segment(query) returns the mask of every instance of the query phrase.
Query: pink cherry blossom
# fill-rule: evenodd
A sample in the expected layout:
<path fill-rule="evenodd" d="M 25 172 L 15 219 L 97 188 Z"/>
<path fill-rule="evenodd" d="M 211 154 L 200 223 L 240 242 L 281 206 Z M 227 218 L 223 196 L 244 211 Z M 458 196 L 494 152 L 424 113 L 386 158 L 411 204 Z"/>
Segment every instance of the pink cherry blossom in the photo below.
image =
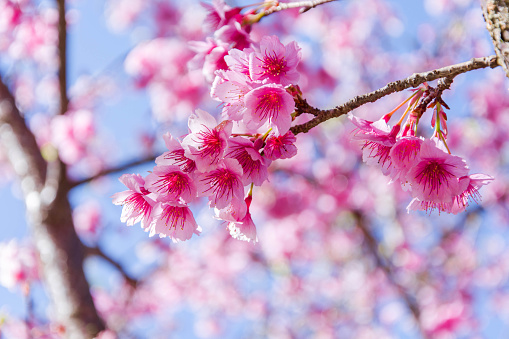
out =
<path fill-rule="evenodd" d="M 22 284 L 29 283 L 39 280 L 39 264 L 35 249 L 29 244 L 20 244 L 17 240 L 13 239 L 8 242 L 4 242 L 0 243 L 0 261 L 3 265 L 0 265 L 0 285 L 12 290 L 17 286 L 21 286 Z"/>
<path fill-rule="evenodd" d="M 117 193 L 112 196 L 113 204 L 123 206 L 121 217 L 121 221 L 126 223 L 127 226 L 131 226 L 141 221 L 141 227 L 145 229 L 150 226 L 152 208 L 155 203 L 155 199 L 150 196 L 150 192 L 144 188 L 145 183 L 144 179 L 138 174 L 124 174 L 119 179 L 129 190 Z"/>
<path fill-rule="evenodd" d="M 264 159 L 258 151 L 259 147 L 255 147 L 255 143 L 243 137 L 237 137 L 229 139 L 229 148 L 226 157 L 235 159 L 239 162 L 243 170 L 242 179 L 243 185 L 248 185 L 253 182 L 255 186 L 260 186 L 268 177 L 268 171 L 267 169 L 270 164 L 270 160 Z"/>
<path fill-rule="evenodd" d="M 215 118 L 205 111 L 198 109 L 189 119 L 189 128 L 191 132 L 182 140 L 182 146 L 185 151 L 185 156 L 195 161 L 198 171 L 204 172 L 217 167 L 225 152 L 228 145 L 228 139 L 231 134 L 232 128 L 232 122 L 227 120 L 218 125 Z"/>
<path fill-rule="evenodd" d="M 211 5 L 201 2 L 202 6 L 207 10 L 207 15 L 204 21 L 204 30 L 207 32 L 213 32 L 217 30 L 228 23 L 231 19 L 240 13 L 241 8 L 236 7 L 232 8 L 226 4 L 224 0 L 213 0 Z"/>
<path fill-rule="evenodd" d="M 157 234 L 161 237 L 170 237 L 173 242 L 178 242 L 188 240 L 195 234 L 200 235 L 201 229 L 197 224 L 191 211 L 186 205 L 175 202 L 163 202 L 154 206 L 153 213 L 153 220 L 150 229 L 150 236 Z"/>
<path fill-rule="evenodd" d="M 246 75 L 252 80 L 250 77 L 249 64 L 249 55 L 255 51 L 251 48 L 246 48 L 242 50 L 235 48 L 230 50 L 224 58 L 229 70 Z"/>
<path fill-rule="evenodd" d="M 222 112 L 225 117 L 234 121 L 238 121 L 244 118 L 244 114 L 246 110 L 245 97 L 255 86 L 246 75 L 239 72 L 228 71 L 224 72 L 216 72 L 217 75 L 211 90 L 211 96 L 219 100 L 224 103 Z"/>
<path fill-rule="evenodd" d="M 412 168 L 408 172 L 407 179 L 411 186 L 412 195 L 422 201 L 430 201 L 438 203 L 451 203 L 453 198 L 461 193 L 466 187 L 462 187 L 459 182 L 460 177 L 467 175 L 468 169 L 464 160 L 458 156 L 454 156 L 443 151 L 437 147 L 434 140 L 429 139 L 422 142 L 419 154 Z"/>
<path fill-rule="evenodd" d="M 201 174 L 197 179 L 197 184 L 198 196 L 208 196 L 210 201 L 210 207 L 215 207 L 219 209 L 223 209 L 232 203 L 234 210 L 240 210 L 239 205 L 244 204 L 244 191 L 242 181 L 242 167 L 236 159 L 226 158 L 219 165 L 217 169 Z"/>
<path fill-rule="evenodd" d="M 414 137 L 404 137 L 399 139 L 398 139 L 390 151 L 389 154 L 394 170 L 391 174 L 393 179 L 400 179 L 404 185 L 405 180 L 406 181 L 405 177 L 408 171 L 413 165 L 418 156 L 419 156 L 421 144 L 424 141 L 420 138 Z"/>
<path fill-rule="evenodd" d="M 247 207 L 247 211 L 244 217 L 235 221 L 229 221 L 228 227 L 230 231 L 230 235 L 235 239 L 254 243 L 258 242 L 256 227 L 252 219 L 251 214 L 249 211 L 250 204 L 251 206 L 252 197 L 248 196 L 245 200 Z"/>
<path fill-rule="evenodd" d="M 265 157 L 271 160 L 282 159 L 286 159 L 291 158 L 297 154 L 297 147 L 293 144 L 296 142 L 296 138 L 290 130 L 286 134 L 277 136 L 273 133 L 269 134 L 265 142 L 265 145 L 263 153 Z"/>
<path fill-rule="evenodd" d="M 268 121 L 270 126 L 275 129 L 279 135 L 286 134 L 291 126 L 292 119 L 291 115 L 295 109 L 295 103 L 293 98 L 281 85 L 273 84 L 267 84 L 254 89 L 245 95 L 246 113 L 246 118 L 247 124 L 253 128 L 258 128 Z"/>
<path fill-rule="evenodd" d="M 167 166 L 163 165 L 154 166 L 153 172 L 147 175 L 145 179 L 145 188 L 149 191 L 157 194 L 157 201 L 167 201 L 178 202 L 181 200 L 188 203 L 196 199 L 196 188 L 192 178 L 181 170 L 178 166 L 171 165 Z"/>
<path fill-rule="evenodd" d="M 249 59 L 249 68 L 252 80 L 260 80 L 267 79 L 274 83 L 278 83 L 284 86 L 297 83 L 300 76 L 296 69 L 301 58 L 300 49 L 295 41 L 293 41 L 286 45 L 283 45 L 276 36 L 264 36 L 260 42 L 260 52 L 251 53 Z"/>
<path fill-rule="evenodd" d="M 251 46 L 251 39 L 247 30 L 238 22 L 234 21 L 220 28 L 214 32 L 214 38 L 220 41 L 227 43 L 231 45 L 235 48 L 242 50 Z"/>
<path fill-rule="evenodd" d="M 182 171 L 186 173 L 191 174 L 196 170 L 196 165 L 194 160 L 190 159 L 185 156 L 185 151 L 178 139 L 173 138 L 173 136 L 169 133 L 165 133 L 163 137 L 166 146 L 169 151 L 164 153 L 155 159 L 155 163 L 161 165 L 174 165 L 178 166 Z"/>

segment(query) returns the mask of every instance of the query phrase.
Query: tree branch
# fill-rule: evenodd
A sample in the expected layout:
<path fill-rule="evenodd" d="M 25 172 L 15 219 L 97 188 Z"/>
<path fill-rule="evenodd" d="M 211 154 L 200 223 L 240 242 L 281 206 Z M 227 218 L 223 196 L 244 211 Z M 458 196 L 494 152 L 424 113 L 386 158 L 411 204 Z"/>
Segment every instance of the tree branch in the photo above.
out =
<path fill-rule="evenodd" d="M 296 2 L 284 3 L 277 1 L 274 2 L 278 5 L 275 5 L 263 11 L 264 15 L 265 16 L 269 15 L 273 13 L 288 9 L 297 8 L 301 8 L 299 12 L 303 13 L 319 5 L 339 0 L 314 0 L 312 1 L 300 1 Z"/>
<path fill-rule="evenodd" d="M 390 282 L 396 289 L 411 312 L 422 335 L 426 338 L 426 334 L 421 325 L 420 324 L 420 310 L 415 300 L 406 290 L 402 285 L 395 281 L 394 276 L 394 270 L 392 265 L 388 259 L 380 253 L 378 249 L 379 247 L 377 241 L 365 223 L 362 214 L 358 211 L 354 211 L 357 221 L 357 225 L 364 235 L 365 243 L 370 253 L 375 259 L 377 266 L 383 271 Z"/>
<path fill-rule="evenodd" d="M 474 58 L 469 61 L 421 73 L 415 73 L 407 78 L 390 83 L 383 87 L 373 92 L 358 96 L 335 108 L 327 110 L 320 110 L 310 106 L 305 101 L 298 103 L 301 105 L 299 109 L 304 113 L 310 113 L 316 115 L 313 119 L 300 125 L 293 126 L 291 130 L 295 135 L 308 132 L 312 128 L 325 121 L 346 114 L 367 103 L 373 102 L 385 96 L 393 93 L 402 91 L 409 88 L 416 87 L 425 82 L 435 80 L 441 78 L 448 78 L 449 83 L 455 76 L 469 71 L 488 67 L 493 68 L 499 66 L 495 55 L 482 58 Z"/>
<path fill-rule="evenodd" d="M 507 77 L 509 77 L 509 0 L 482 0 L 483 13 L 489 33 L 490 33 L 499 64 L 503 67 Z"/>
<path fill-rule="evenodd" d="M 87 257 L 88 256 L 93 255 L 98 256 L 103 259 L 105 260 L 115 267 L 124 278 L 132 287 L 136 287 L 138 281 L 130 276 L 123 268 L 120 264 L 109 256 L 104 253 L 99 247 L 90 247 L 86 246 L 85 248 Z"/>
<path fill-rule="evenodd" d="M 122 172 L 132 167 L 144 164 L 148 162 L 152 162 L 156 159 L 157 155 L 151 155 L 144 158 L 139 159 L 130 161 L 120 165 L 119 166 L 106 169 L 88 178 L 83 179 L 69 183 L 69 187 L 72 189 L 73 188 L 92 181 L 101 177 L 118 172 Z"/>

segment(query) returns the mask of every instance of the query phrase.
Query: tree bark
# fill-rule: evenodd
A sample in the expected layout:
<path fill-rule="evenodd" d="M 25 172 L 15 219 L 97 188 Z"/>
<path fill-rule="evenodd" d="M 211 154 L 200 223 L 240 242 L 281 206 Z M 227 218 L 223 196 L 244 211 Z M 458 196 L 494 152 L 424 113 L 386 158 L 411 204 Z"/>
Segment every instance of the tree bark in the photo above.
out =
<path fill-rule="evenodd" d="M 498 59 L 498 63 L 502 66 L 508 78 L 509 78 L 509 0 L 482 0 L 483 13 L 495 50 Z"/>
<path fill-rule="evenodd" d="M 32 231 L 35 244 L 40 256 L 46 286 L 53 304 L 54 320 L 64 327 L 66 337 L 70 339 L 91 339 L 100 331 L 104 329 L 104 325 L 95 308 L 83 270 L 84 248 L 75 231 L 72 218 L 72 211 L 67 198 L 68 187 L 65 172 L 50 170 L 39 149 L 34 136 L 28 128 L 24 119 L 15 105 L 15 100 L 7 87 L 0 77 L 0 144 L 4 149 L 10 163 L 21 184 L 27 211 L 27 219 Z M 61 161 L 57 159 L 56 166 L 61 169 Z M 57 175 L 51 175 L 51 171 Z"/>

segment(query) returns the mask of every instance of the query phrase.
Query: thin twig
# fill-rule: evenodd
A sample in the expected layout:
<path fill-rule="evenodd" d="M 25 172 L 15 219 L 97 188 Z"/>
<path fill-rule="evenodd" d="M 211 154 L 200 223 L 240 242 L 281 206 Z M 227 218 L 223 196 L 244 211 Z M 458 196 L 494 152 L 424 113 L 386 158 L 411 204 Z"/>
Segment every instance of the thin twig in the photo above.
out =
<path fill-rule="evenodd" d="M 105 260 L 115 267 L 124 278 L 131 286 L 136 287 L 138 281 L 130 276 L 119 263 L 106 254 L 98 247 L 93 247 L 85 246 L 85 252 L 87 256 L 95 255 Z"/>
<path fill-rule="evenodd" d="M 151 155 L 144 158 L 129 161 L 116 167 L 109 168 L 102 171 L 90 177 L 76 181 L 70 183 L 69 185 L 70 189 L 83 184 L 87 183 L 104 176 L 118 172 L 122 172 L 132 167 L 144 164 L 149 162 L 153 162 L 157 156 L 155 155 Z"/>
<path fill-rule="evenodd" d="M 267 9 L 263 12 L 265 16 L 269 15 L 273 13 L 288 9 L 297 8 L 301 8 L 299 12 L 303 13 L 319 5 L 339 0 L 315 0 L 313 1 L 302 1 L 286 3 L 278 2 L 276 3 L 278 4 Z"/>
<path fill-rule="evenodd" d="M 327 110 L 320 110 L 310 106 L 306 109 L 307 102 L 302 103 L 300 108 L 303 112 L 315 115 L 316 117 L 309 121 L 300 125 L 297 125 L 291 128 L 293 134 L 305 133 L 314 127 L 327 120 L 346 114 L 367 103 L 373 102 L 385 96 L 393 93 L 402 91 L 409 88 L 416 87 L 425 82 L 443 78 L 448 79 L 444 85 L 452 81 L 455 76 L 472 70 L 490 67 L 494 68 L 499 66 L 496 55 L 480 58 L 474 58 L 469 61 L 421 73 L 416 73 L 404 79 L 392 82 L 381 88 L 373 92 L 358 96 L 335 108 Z"/>

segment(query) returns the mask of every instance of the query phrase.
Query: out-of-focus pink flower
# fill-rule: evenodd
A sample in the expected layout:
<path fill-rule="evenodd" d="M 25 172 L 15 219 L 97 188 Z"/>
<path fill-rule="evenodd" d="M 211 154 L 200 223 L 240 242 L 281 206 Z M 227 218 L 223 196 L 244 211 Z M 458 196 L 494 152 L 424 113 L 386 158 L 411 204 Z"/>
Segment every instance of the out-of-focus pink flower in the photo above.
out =
<path fill-rule="evenodd" d="M 250 47 L 252 42 L 250 38 L 249 33 L 239 22 L 234 21 L 220 28 L 214 32 L 214 38 L 220 41 L 227 43 L 235 48 L 242 50 Z"/>
<path fill-rule="evenodd" d="M 0 243 L 0 285 L 12 290 L 17 286 L 36 281 L 39 279 L 39 265 L 35 250 L 32 245 L 24 244 L 19 244 L 17 240 L 13 239 L 6 243 Z"/>
<path fill-rule="evenodd" d="M 191 238 L 193 234 L 200 235 L 201 229 L 197 224 L 191 211 L 186 205 L 180 203 L 170 202 L 165 202 L 154 205 L 153 214 L 153 220 L 150 226 L 150 236 L 157 234 L 161 237 L 170 237 L 174 243 L 187 240 Z"/>
<path fill-rule="evenodd" d="M 205 196 L 209 197 L 210 203 L 210 207 L 215 207 L 221 210 L 231 204 L 235 210 L 240 210 L 239 205 L 244 204 L 244 191 L 242 181 L 242 167 L 236 159 L 227 158 L 220 162 L 218 168 L 212 171 L 201 174 L 196 181 L 198 196 Z"/>
<path fill-rule="evenodd" d="M 211 33 L 217 30 L 228 23 L 229 21 L 237 15 L 240 14 L 241 8 L 238 7 L 232 8 L 226 4 L 224 0 L 213 0 L 211 5 L 202 2 L 201 4 L 207 11 L 207 15 L 204 21 L 204 30 L 209 33 Z"/>
<path fill-rule="evenodd" d="M 131 226 L 141 221 L 141 227 L 147 230 L 150 225 L 152 208 L 155 203 L 154 196 L 149 196 L 150 192 L 144 188 L 145 183 L 144 179 L 138 174 L 124 174 L 118 179 L 129 189 L 126 191 L 120 192 L 113 195 L 112 198 L 114 204 L 123 206 L 121 217 L 121 221 L 126 223 L 127 226 Z"/>
<path fill-rule="evenodd" d="M 203 172 L 216 168 L 223 157 L 228 145 L 228 139 L 231 134 L 232 128 L 232 122 L 227 120 L 218 125 L 216 119 L 206 112 L 202 110 L 198 109 L 195 114 L 191 115 L 188 122 L 190 133 L 182 140 L 182 146 L 185 151 L 185 156 L 195 161 L 198 171 Z"/>
<path fill-rule="evenodd" d="M 253 128 L 258 128 L 268 121 L 270 126 L 276 130 L 278 135 L 286 134 L 289 130 L 291 125 L 292 119 L 291 115 L 295 109 L 295 103 L 293 98 L 281 85 L 275 84 L 267 84 L 252 90 L 245 95 L 246 114 L 245 118 L 247 125 Z"/>
<path fill-rule="evenodd" d="M 262 80 L 267 79 L 274 83 L 278 83 L 284 86 L 297 83 L 300 76 L 296 69 L 301 58 L 300 49 L 295 41 L 293 41 L 286 45 L 283 45 L 276 36 L 264 36 L 260 42 L 260 52 L 251 53 L 249 57 L 249 69 L 252 80 Z"/>
<path fill-rule="evenodd" d="M 99 204 L 95 201 L 90 201 L 79 205 L 73 209 L 73 217 L 74 225 L 76 229 L 78 234 L 83 237 L 95 238 L 101 225 L 101 210 Z"/>
<path fill-rule="evenodd" d="M 291 158 L 297 154 L 297 147 L 293 144 L 296 142 L 296 138 L 290 130 L 286 134 L 278 136 L 272 133 L 267 137 L 266 142 L 263 153 L 265 157 L 271 160 L 282 159 L 286 159 Z"/>

